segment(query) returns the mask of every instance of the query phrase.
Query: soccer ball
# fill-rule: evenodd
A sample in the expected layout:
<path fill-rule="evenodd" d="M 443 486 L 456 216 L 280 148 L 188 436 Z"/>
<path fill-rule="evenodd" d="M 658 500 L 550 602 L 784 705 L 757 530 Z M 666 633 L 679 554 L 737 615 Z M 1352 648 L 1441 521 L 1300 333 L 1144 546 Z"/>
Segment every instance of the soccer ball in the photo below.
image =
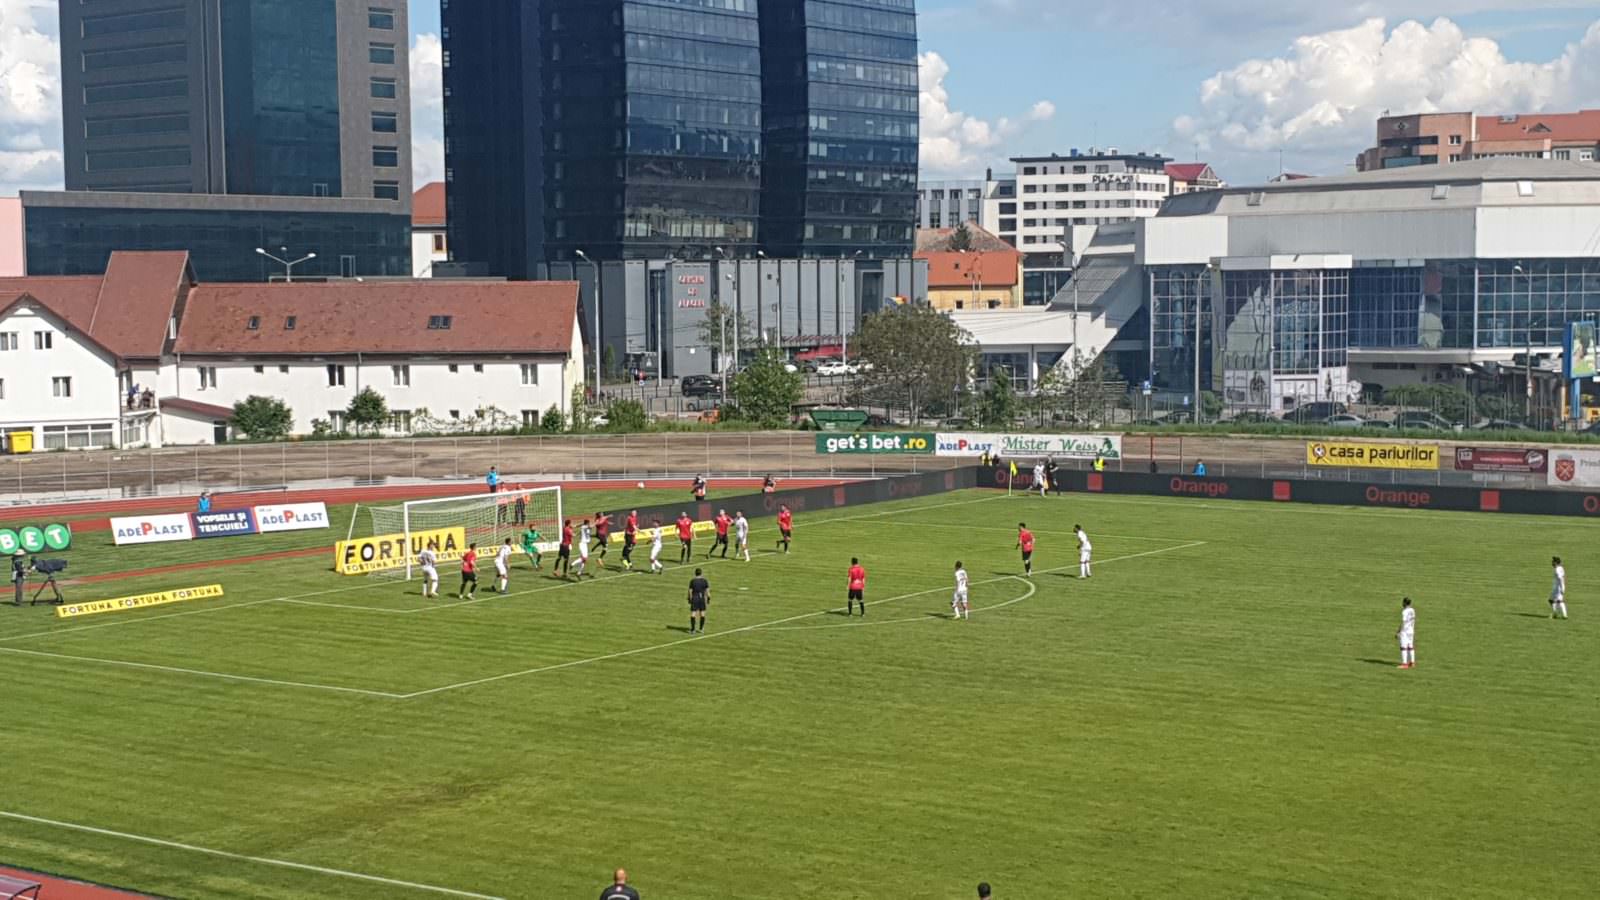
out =
<path fill-rule="evenodd" d="M 637 488 L 641 490 L 645 488 L 645 482 L 640 480 L 637 484 Z"/>

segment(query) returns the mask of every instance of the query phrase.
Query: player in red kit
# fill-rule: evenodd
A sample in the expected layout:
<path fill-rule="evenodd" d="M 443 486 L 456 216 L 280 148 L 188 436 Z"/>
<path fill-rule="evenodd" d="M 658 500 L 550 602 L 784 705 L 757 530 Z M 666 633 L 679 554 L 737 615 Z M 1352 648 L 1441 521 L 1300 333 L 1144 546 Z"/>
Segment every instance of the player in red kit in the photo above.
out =
<path fill-rule="evenodd" d="M 847 616 L 852 614 L 855 603 L 859 602 L 862 616 L 865 617 L 866 607 L 864 593 L 867 575 L 866 571 L 859 563 L 858 558 L 852 558 L 850 567 L 847 574 L 848 581 L 847 600 Z"/>
<path fill-rule="evenodd" d="M 1021 551 L 1022 560 L 1025 568 L 1025 574 L 1031 577 L 1032 557 L 1034 546 L 1034 536 L 1026 527 L 1024 523 L 1019 523 L 1017 546 Z"/>
<path fill-rule="evenodd" d="M 680 516 L 676 521 L 677 532 L 681 547 L 680 552 L 680 563 L 686 563 L 691 559 L 692 548 L 693 520 L 684 512 L 680 512 Z"/>
<path fill-rule="evenodd" d="M 598 567 L 605 568 L 604 560 L 608 549 L 611 526 L 611 516 L 602 512 L 595 515 L 594 524 L 596 541 L 595 546 L 599 550 L 596 562 Z"/>
<path fill-rule="evenodd" d="M 722 558 L 726 558 L 729 544 L 729 530 L 732 520 L 726 513 L 725 509 L 719 509 L 718 513 L 714 520 L 715 530 L 715 539 L 712 547 L 708 551 L 707 556 L 708 560 L 720 545 L 722 549 Z"/>
<path fill-rule="evenodd" d="M 558 559 L 552 574 L 558 574 L 565 578 L 570 572 L 570 566 L 571 548 L 574 537 L 574 532 L 570 518 L 563 523 L 558 551 Z"/>
<path fill-rule="evenodd" d="M 787 505 L 780 505 L 780 511 L 777 517 L 781 536 L 776 546 L 781 546 L 786 555 L 789 551 L 790 543 L 792 539 L 793 515 Z"/>
<path fill-rule="evenodd" d="M 625 520 L 624 529 L 624 541 L 622 553 L 622 558 L 625 569 L 631 570 L 631 555 L 637 538 L 638 526 L 638 515 L 637 510 L 631 510 Z"/>
<path fill-rule="evenodd" d="M 461 559 L 461 586 L 458 592 L 458 599 L 473 599 L 477 583 L 476 568 L 477 555 L 476 550 L 476 543 L 471 543 Z"/>

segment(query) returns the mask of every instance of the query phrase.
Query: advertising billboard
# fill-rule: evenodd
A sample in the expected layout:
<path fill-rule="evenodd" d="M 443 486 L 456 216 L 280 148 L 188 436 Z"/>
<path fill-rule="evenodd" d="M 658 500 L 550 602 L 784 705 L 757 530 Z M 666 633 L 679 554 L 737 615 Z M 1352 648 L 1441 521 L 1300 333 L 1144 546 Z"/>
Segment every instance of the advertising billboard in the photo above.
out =
<path fill-rule="evenodd" d="M 1600 487 L 1600 450 L 1554 449 L 1550 453 L 1550 460 L 1547 475 L 1547 485 L 1561 487 Z"/>
<path fill-rule="evenodd" d="M 1458 471 L 1544 475 L 1548 469 L 1548 452 L 1538 448 L 1487 448 L 1462 446 L 1455 449 L 1454 468 Z"/>
<path fill-rule="evenodd" d="M 113 532 L 114 543 L 119 546 L 126 545 L 189 540 L 194 536 L 192 521 L 189 513 L 172 513 L 110 519 Z"/>
<path fill-rule="evenodd" d="M 931 455 L 934 451 L 935 434 L 929 433 L 913 433 L 891 432 L 885 433 L 864 432 L 852 434 L 840 434 L 820 433 L 816 435 L 816 452 L 820 454 L 904 454 Z"/>
<path fill-rule="evenodd" d="M 1568 380 L 1593 378 L 1600 373 L 1600 346 L 1597 346 L 1597 334 L 1596 323 L 1592 321 L 1575 321 L 1568 324 L 1564 348 L 1565 376 Z"/>
<path fill-rule="evenodd" d="M 290 504 L 262 505 L 254 507 L 256 521 L 260 532 L 265 533 L 298 530 L 329 528 L 329 517 L 325 504 L 320 502 Z"/>
<path fill-rule="evenodd" d="M 1092 460 L 1098 456 L 1110 461 L 1121 460 L 1121 436 L 1089 433 L 1077 434 L 952 433 L 941 433 L 936 436 L 936 455 L 954 457 L 980 457 L 986 453 L 1008 459 L 1016 457 Z"/>
<path fill-rule="evenodd" d="M 1440 466 L 1440 449 L 1438 445 L 1376 442 L 1370 441 L 1319 441 L 1306 444 L 1306 464 L 1313 466 L 1332 466 L 1362 468 L 1433 470 Z"/>

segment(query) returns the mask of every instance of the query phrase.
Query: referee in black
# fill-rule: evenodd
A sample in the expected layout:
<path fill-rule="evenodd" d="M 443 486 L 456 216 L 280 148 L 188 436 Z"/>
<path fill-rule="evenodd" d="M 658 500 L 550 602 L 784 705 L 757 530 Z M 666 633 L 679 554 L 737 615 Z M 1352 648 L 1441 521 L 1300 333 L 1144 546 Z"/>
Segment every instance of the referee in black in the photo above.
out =
<path fill-rule="evenodd" d="M 690 611 L 690 628 L 689 633 L 704 633 L 705 625 L 705 616 L 710 597 L 710 584 L 703 576 L 702 569 L 696 568 L 694 575 L 688 586 L 688 599 Z"/>
<path fill-rule="evenodd" d="M 603 890 L 599 900 L 640 900 L 640 894 L 632 887 L 627 884 L 627 873 L 625 869 L 618 868 L 614 874 L 614 884 Z"/>

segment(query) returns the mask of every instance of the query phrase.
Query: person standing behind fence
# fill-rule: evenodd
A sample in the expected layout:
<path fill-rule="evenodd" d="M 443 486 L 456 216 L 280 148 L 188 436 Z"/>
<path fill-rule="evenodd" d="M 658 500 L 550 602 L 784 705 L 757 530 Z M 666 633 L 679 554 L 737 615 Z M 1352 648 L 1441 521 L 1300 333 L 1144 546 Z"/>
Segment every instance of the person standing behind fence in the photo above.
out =
<path fill-rule="evenodd" d="M 203 490 L 197 501 L 197 512 L 201 514 L 206 514 L 211 511 L 212 503 L 211 493 Z"/>
<path fill-rule="evenodd" d="M 485 477 L 485 482 L 489 493 L 498 493 L 500 477 L 496 466 L 491 466 Z"/>
<path fill-rule="evenodd" d="M 519 493 L 515 499 L 514 508 L 514 524 L 520 525 L 526 523 L 526 495 Z"/>

